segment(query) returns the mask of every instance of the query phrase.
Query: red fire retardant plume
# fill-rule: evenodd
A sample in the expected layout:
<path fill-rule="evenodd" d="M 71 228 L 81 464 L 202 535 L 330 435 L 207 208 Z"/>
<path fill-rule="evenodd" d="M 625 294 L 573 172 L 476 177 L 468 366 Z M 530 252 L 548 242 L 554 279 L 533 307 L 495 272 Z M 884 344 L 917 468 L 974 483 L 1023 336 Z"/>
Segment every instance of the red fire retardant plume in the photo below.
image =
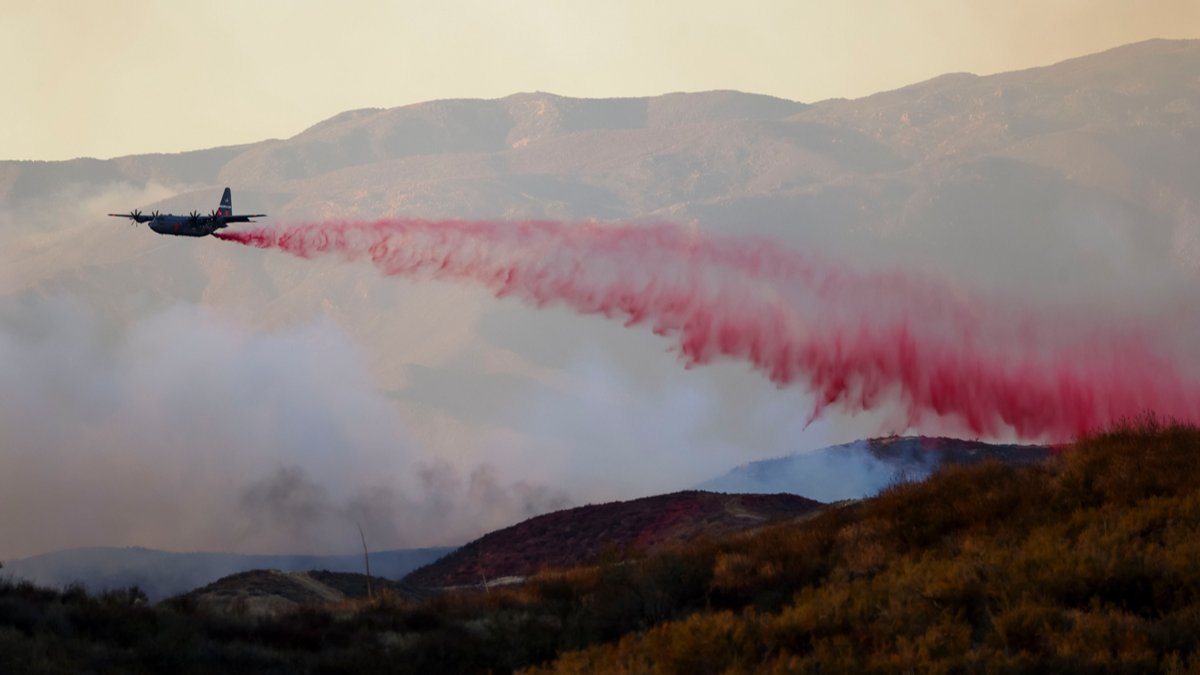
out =
<path fill-rule="evenodd" d="M 817 401 L 812 418 L 831 405 L 858 412 L 892 399 L 902 403 L 912 426 L 930 417 L 980 436 L 1014 434 L 1027 439 L 1064 440 L 1146 411 L 1187 421 L 1200 421 L 1200 386 L 1185 379 L 1134 336 L 1070 340 L 1060 326 L 977 300 L 955 289 L 899 274 L 864 274 L 814 262 L 762 239 L 707 236 L 673 225 L 643 226 L 545 222 L 388 220 L 331 222 L 220 232 L 218 238 L 261 248 L 276 248 L 306 259 L 331 254 L 350 260 L 370 260 L 383 274 L 413 279 L 462 280 L 484 285 L 500 296 L 514 296 L 536 306 L 565 305 L 578 312 L 622 319 L 627 325 L 643 324 L 674 341 L 688 366 L 722 357 L 746 360 L 780 386 L 799 383 L 812 389 Z"/>

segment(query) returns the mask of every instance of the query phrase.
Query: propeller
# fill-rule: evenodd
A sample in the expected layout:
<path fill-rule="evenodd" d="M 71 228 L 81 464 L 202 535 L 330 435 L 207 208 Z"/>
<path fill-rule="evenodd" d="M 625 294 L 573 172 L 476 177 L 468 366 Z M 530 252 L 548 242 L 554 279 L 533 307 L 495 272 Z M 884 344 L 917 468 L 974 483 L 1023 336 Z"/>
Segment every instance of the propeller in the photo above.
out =
<path fill-rule="evenodd" d="M 210 213 L 210 218 L 215 221 L 221 218 L 222 216 L 223 215 L 216 210 L 212 210 Z"/>
<path fill-rule="evenodd" d="M 154 210 L 151 214 L 151 220 L 156 220 L 160 217 L 160 213 L 158 210 Z"/>
<path fill-rule="evenodd" d="M 140 210 L 135 209 L 128 213 L 123 214 L 119 213 L 112 213 L 106 214 L 112 217 L 130 218 L 130 224 L 133 225 L 143 222 L 149 218 L 143 216 Z"/>
<path fill-rule="evenodd" d="M 194 210 L 189 213 L 189 219 L 192 224 L 194 224 L 198 222 L 200 218 L 200 213 Z"/>

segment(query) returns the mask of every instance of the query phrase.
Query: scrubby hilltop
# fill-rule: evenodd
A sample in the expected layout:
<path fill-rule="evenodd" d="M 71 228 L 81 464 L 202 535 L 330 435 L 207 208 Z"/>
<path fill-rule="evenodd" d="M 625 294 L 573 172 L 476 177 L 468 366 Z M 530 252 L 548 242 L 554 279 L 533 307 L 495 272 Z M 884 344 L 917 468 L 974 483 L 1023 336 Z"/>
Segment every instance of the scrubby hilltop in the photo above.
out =
<path fill-rule="evenodd" d="M 804 516 L 824 506 L 819 502 L 795 495 L 714 494 L 710 492 L 690 491 L 620 502 L 584 506 L 546 514 L 488 534 L 461 547 L 437 561 L 413 571 L 403 578 L 404 584 L 422 588 L 466 586 L 484 587 L 498 581 L 523 579 L 545 569 L 561 569 L 594 562 L 602 554 L 619 557 L 656 551 L 700 537 L 720 537 L 775 522 Z"/>
<path fill-rule="evenodd" d="M 170 600 L 172 606 L 210 612 L 257 615 L 279 614 L 305 606 L 336 603 L 350 599 L 372 597 L 376 592 L 382 595 L 401 591 L 400 587 L 394 581 L 373 575 L 370 579 L 364 574 L 318 570 L 285 572 L 273 569 L 260 569 L 238 573 L 177 596 Z"/>

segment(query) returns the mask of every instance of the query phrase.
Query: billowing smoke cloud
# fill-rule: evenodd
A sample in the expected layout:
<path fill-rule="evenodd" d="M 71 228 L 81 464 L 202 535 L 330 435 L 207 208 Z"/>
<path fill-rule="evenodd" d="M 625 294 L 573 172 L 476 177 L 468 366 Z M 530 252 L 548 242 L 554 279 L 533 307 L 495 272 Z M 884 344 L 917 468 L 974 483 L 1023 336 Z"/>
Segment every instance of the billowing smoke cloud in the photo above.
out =
<path fill-rule="evenodd" d="M 195 306 L 174 307 L 122 328 L 108 327 L 90 310 L 71 300 L 27 298 L 0 300 L 0 560 L 81 545 L 140 545 L 177 550 L 320 553 L 354 551 L 361 523 L 373 548 L 460 543 L 483 532 L 568 504 L 562 494 L 534 484 L 510 480 L 489 466 L 450 464 L 407 441 L 391 402 L 373 388 L 360 348 L 332 321 L 321 320 L 272 332 L 243 328 Z"/>
<path fill-rule="evenodd" d="M 544 513 L 573 505 L 565 493 L 521 480 L 508 484 L 502 482 L 492 464 L 482 464 L 466 473 L 443 461 L 414 464 L 411 478 L 393 476 L 394 483 L 374 483 L 339 501 L 325 486 L 325 477 L 315 477 L 298 465 L 287 465 L 247 487 L 238 500 L 242 518 L 238 540 L 253 536 L 256 543 L 272 550 L 293 550 L 301 543 L 344 541 L 353 526 L 360 525 L 373 536 L 372 542 L 399 542 L 422 546 L 427 542 L 460 544 L 482 533 Z M 406 492 L 396 485 L 414 485 Z"/>
<path fill-rule="evenodd" d="M 862 274 L 783 251 L 766 240 L 706 237 L 675 226 L 631 226 L 540 222 L 389 220 L 371 222 L 332 222 L 221 233 L 223 239 L 307 257 L 329 254 L 370 261 L 387 276 L 468 280 L 536 305 L 564 304 L 581 313 L 616 317 L 631 325 L 647 323 L 655 333 L 672 338 L 687 366 L 707 363 L 723 356 L 747 361 L 781 386 L 798 382 L 812 389 L 818 397 L 813 419 L 829 406 L 860 412 L 898 398 L 912 427 L 923 422 L 988 437 L 1011 433 L 1023 438 L 1062 440 L 1146 410 L 1183 419 L 1200 421 L 1200 389 L 1147 337 L 1066 316 L 1052 318 L 1023 313 L 1001 303 L 910 276 Z"/>

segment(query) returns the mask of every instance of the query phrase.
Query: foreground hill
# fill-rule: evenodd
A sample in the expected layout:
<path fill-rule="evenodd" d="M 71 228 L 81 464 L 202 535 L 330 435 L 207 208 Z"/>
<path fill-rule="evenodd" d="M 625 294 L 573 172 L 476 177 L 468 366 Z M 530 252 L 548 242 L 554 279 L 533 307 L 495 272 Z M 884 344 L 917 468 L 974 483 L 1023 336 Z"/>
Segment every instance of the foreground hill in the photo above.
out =
<path fill-rule="evenodd" d="M 701 535 L 718 537 L 809 514 L 823 506 L 820 502 L 793 495 L 725 495 L 695 491 L 682 492 L 627 501 L 584 506 L 543 515 L 486 535 L 461 547 L 438 561 L 414 571 L 403 579 L 405 585 L 426 588 L 490 585 L 494 582 L 524 578 L 544 569 L 558 569 L 592 562 L 607 551 L 619 557 L 635 551 L 643 553 L 686 542 Z"/>
<path fill-rule="evenodd" d="M 726 474 L 698 485 L 697 489 L 721 492 L 744 493 L 792 493 L 827 502 L 871 496 L 898 480 L 922 480 L 941 466 L 952 464 L 973 464 L 989 460 L 1005 463 L 1020 463 L 1044 460 L 1056 451 L 1050 446 L 1000 444 L 940 437 L 892 437 L 861 440 L 808 452 L 801 452 L 778 458 L 753 462 L 737 467 Z"/>
<path fill-rule="evenodd" d="M 126 548 L 94 547 L 67 550 L 5 562 L 2 574 L 52 588 L 59 588 L 72 584 L 80 584 L 95 592 L 136 586 L 153 601 L 194 589 L 226 576 L 257 569 L 274 569 L 288 572 L 321 569 L 337 572 L 360 572 L 364 568 L 361 554 L 319 556 L 315 555 L 255 555 L 202 552 L 182 553 L 135 547 Z M 371 554 L 372 572 L 386 578 L 397 578 L 452 551 L 448 546 L 431 548 L 378 551 Z"/>
<path fill-rule="evenodd" d="M 0 582 L 0 672 L 165 671 L 174 672 L 421 673 L 530 672 L 589 673 L 842 672 L 1185 673 L 1200 663 L 1200 493 L 1200 429 L 1146 421 L 1083 441 L 1042 462 L 1012 465 L 993 462 L 942 467 L 924 482 L 896 485 L 875 498 L 825 509 L 814 517 L 571 570 L 539 574 L 520 586 L 441 594 L 425 601 L 405 601 L 388 594 L 372 602 L 345 600 L 262 616 L 200 610 L 189 602 L 145 606 L 136 594 L 115 592 L 95 596 Z"/>
<path fill-rule="evenodd" d="M 305 605 L 338 602 L 349 598 L 368 598 L 368 578 L 363 574 L 318 570 L 285 572 L 273 569 L 247 571 L 229 576 L 171 599 L 174 605 L 211 611 L 258 615 L 281 612 Z M 370 593 L 400 592 L 400 585 L 385 578 L 371 576 Z"/>

